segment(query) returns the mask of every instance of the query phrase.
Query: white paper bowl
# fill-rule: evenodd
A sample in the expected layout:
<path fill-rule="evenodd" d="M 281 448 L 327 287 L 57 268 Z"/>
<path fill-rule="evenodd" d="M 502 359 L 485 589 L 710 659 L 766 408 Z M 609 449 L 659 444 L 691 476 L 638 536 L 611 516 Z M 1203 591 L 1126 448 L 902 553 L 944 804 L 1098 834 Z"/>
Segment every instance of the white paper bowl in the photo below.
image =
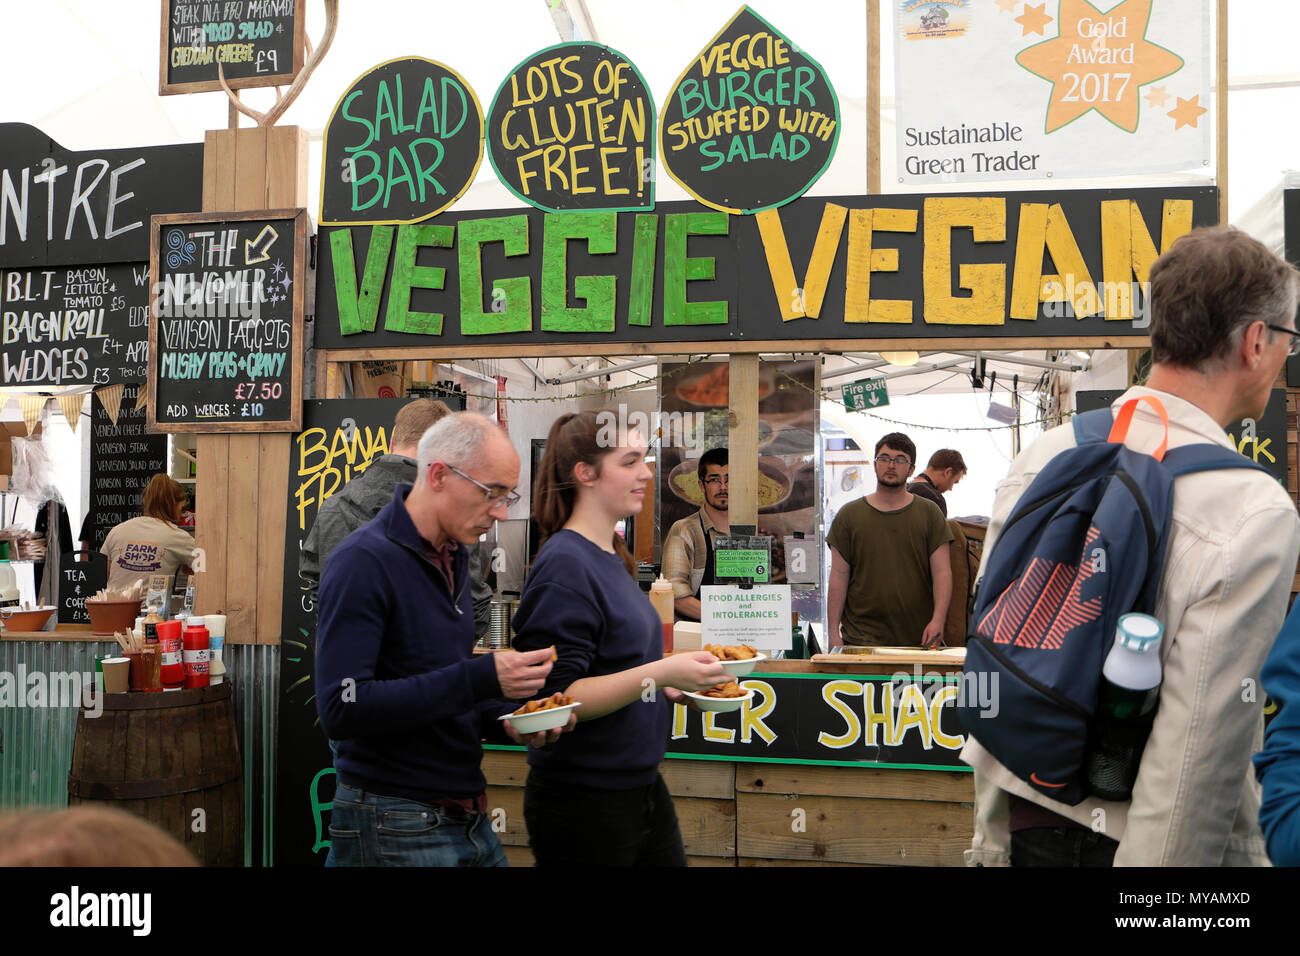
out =
<path fill-rule="evenodd" d="M 745 676 L 751 673 L 761 661 L 768 659 L 768 655 L 758 652 L 755 657 L 743 660 L 724 660 L 719 662 L 727 673 L 733 678 Z"/>
<path fill-rule="evenodd" d="M 501 716 L 499 720 L 509 720 L 513 728 L 522 735 L 535 733 L 561 727 L 568 723 L 570 712 L 575 708 L 582 705 L 580 701 L 571 704 L 547 709 L 524 715 L 509 714 Z"/>
<path fill-rule="evenodd" d="M 732 698 L 715 698 L 689 692 L 682 692 L 689 698 L 694 701 L 697 707 L 702 711 L 715 712 L 732 712 L 738 710 L 754 696 L 753 690 L 748 690 L 743 696 Z"/>

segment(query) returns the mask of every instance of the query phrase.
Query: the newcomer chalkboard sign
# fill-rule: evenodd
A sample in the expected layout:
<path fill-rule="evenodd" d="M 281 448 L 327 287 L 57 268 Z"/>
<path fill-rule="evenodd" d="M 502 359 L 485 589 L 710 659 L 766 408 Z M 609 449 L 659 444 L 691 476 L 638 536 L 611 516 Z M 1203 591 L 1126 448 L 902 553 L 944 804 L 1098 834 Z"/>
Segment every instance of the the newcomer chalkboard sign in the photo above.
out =
<path fill-rule="evenodd" d="M 236 89 L 290 84 L 304 64 L 304 20 L 301 0 L 162 0 L 159 91 L 163 95 L 220 90 L 219 67 L 229 87 Z"/>
<path fill-rule="evenodd" d="M 655 107 L 647 84 L 632 63 L 612 48 L 589 42 L 559 44 L 534 54 L 515 67 L 500 86 L 489 112 L 487 140 L 488 157 L 500 180 L 520 199 L 538 208 L 550 211 L 597 209 L 616 210 L 653 209 L 654 202 Z"/>
<path fill-rule="evenodd" d="M 730 213 L 751 213 L 779 206 L 802 195 L 822 175 L 833 157 L 840 133 L 840 114 L 836 94 L 823 67 L 745 5 L 685 68 L 665 102 L 660 123 L 661 161 L 670 175 L 701 203 Z"/>
<path fill-rule="evenodd" d="M 302 208 L 241 213 L 223 212 L 153 217 L 152 223 L 151 274 L 157 278 L 151 290 L 149 329 L 148 430 L 182 432 L 295 432 L 301 424 L 302 331 L 306 269 L 307 215 Z"/>
<path fill-rule="evenodd" d="M 320 224 L 414 223 L 435 216 L 456 201 L 473 181 L 482 160 L 484 132 L 483 108 L 468 81 L 448 66 L 417 56 L 386 61 L 356 79 L 340 98 L 326 128 L 323 147 Z"/>

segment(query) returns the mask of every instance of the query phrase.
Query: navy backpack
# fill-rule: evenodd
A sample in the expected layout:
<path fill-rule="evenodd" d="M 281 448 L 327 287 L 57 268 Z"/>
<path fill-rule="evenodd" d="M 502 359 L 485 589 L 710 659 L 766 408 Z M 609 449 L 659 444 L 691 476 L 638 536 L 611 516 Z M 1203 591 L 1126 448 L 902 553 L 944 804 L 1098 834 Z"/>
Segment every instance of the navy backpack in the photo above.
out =
<path fill-rule="evenodd" d="M 1168 417 L 1159 400 L 1146 396 L 1126 402 L 1113 422 L 1109 408 L 1074 416 L 1077 446 L 1055 456 L 1026 489 L 995 541 L 974 599 L 958 715 L 965 729 L 1004 766 L 1040 792 L 1067 805 L 1077 805 L 1087 794 L 1084 773 L 1088 728 L 1095 711 L 1103 663 L 1113 643 L 1118 618 L 1127 612 L 1153 613 L 1171 522 L 1174 478 L 1193 472 L 1231 468 L 1265 469 L 1236 452 L 1207 442 L 1167 451 Z M 1154 404 L 1165 426 L 1165 439 L 1153 454 L 1133 451 L 1122 444 L 1139 400 Z M 981 708 L 987 689 L 994 690 L 996 706 Z"/>

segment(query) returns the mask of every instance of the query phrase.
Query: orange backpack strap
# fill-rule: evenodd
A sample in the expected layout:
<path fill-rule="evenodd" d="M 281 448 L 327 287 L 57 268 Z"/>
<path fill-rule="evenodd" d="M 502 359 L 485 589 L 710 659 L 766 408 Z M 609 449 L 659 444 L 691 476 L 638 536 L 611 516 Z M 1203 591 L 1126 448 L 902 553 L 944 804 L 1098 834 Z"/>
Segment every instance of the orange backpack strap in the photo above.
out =
<path fill-rule="evenodd" d="M 1142 395 L 1125 402 L 1116 416 L 1108 438 L 1109 442 L 1123 443 L 1128 433 L 1134 413 L 1139 403 L 1144 401 L 1150 403 L 1158 414 L 1164 427 L 1164 434 L 1161 442 L 1152 455 L 1157 461 L 1162 460 L 1168 447 L 1169 420 L 1166 409 L 1158 399 L 1152 396 Z"/>

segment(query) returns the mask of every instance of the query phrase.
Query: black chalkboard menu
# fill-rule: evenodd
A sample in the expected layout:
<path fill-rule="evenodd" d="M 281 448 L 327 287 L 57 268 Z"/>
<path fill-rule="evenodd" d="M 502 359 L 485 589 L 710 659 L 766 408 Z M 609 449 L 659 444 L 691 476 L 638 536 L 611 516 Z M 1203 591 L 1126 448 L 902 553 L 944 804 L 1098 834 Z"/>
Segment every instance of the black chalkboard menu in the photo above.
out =
<path fill-rule="evenodd" d="M 169 472 L 167 435 L 153 435 L 146 432 L 146 411 L 136 407 L 140 385 L 129 385 L 124 388 L 116 424 L 98 400 L 92 402 L 89 480 L 89 521 L 86 528 L 92 548 L 99 549 L 111 528 L 141 514 L 143 489 L 155 474 Z"/>
<path fill-rule="evenodd" d="M 152 217 L 151 274 L 158 277 L 151 290 L 149 325 L 148 430 L 155 432 L 285 432 L 298 430 L 301 422 L 304 293 L 306 285 L 307 216 L 304 208 L 250 212 L 222 212 Z"/>
<path fill-rule="evenodd" d="M 300 0 L 163 0 L 160 53 L 159 93 L 164 95 L 220 90 L 219 66 L 228 85 L 233 89 L 289 84 L 303 65 L 304 41 L 304 18 Z"/>
<path fill-rule="evenodd" d="M 145 382 L 147 370 L 148 263 L 102 264 L 0 271 L 0 384 L 7 386 L 34 385 L 103 385 Z"/>

